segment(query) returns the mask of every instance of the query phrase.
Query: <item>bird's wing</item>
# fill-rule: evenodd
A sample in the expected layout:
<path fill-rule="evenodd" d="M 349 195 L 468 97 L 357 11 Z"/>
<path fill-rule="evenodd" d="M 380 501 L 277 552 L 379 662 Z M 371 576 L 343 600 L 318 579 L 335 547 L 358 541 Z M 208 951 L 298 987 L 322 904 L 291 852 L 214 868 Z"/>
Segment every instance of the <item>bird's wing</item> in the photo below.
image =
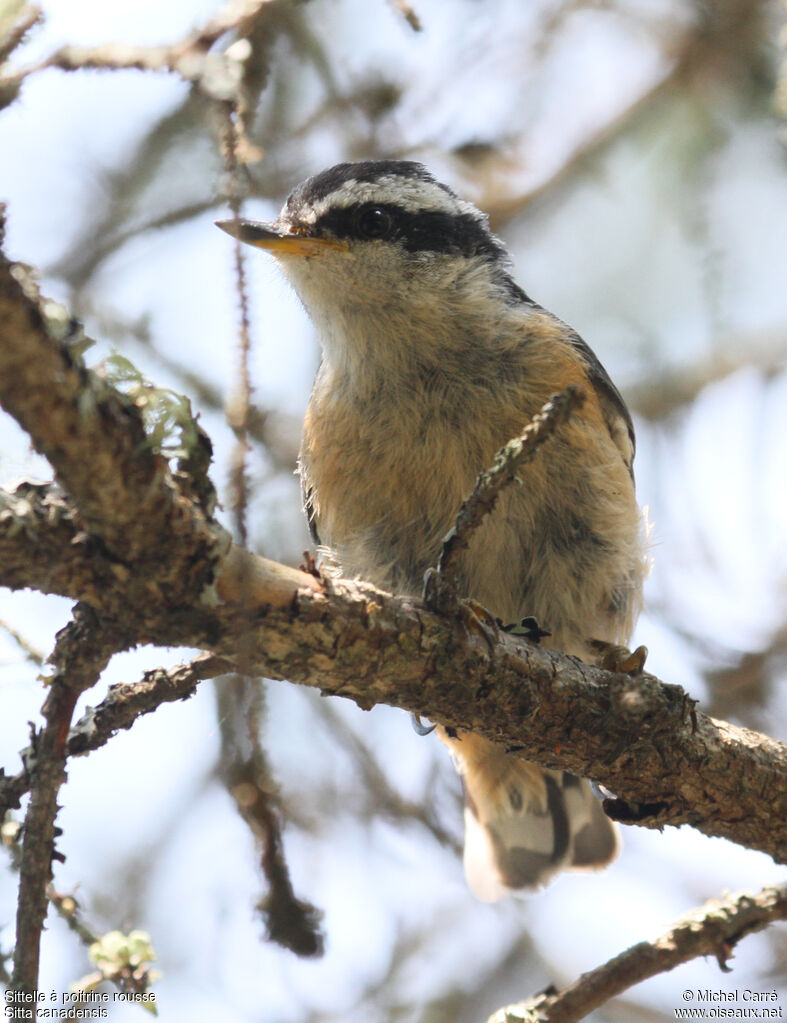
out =
<path fill-rule="evenodd" d="M 606 424 L 627 465 L 631 471 L 635 452 L 635 436 L 632 420 L 627 407 L 620 393 L 594 352 L 578 334 L 569 328 L 568 340 L 574 349 L 578 352 L 586 366 L 589 380 L 598 398 Z"/>

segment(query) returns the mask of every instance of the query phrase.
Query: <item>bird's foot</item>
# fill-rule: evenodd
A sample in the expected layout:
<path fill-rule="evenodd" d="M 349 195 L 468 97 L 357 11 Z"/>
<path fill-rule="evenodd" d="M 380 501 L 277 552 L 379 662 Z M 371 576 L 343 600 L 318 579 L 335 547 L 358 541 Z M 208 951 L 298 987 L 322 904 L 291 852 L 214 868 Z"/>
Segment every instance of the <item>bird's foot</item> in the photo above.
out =
<path fill-rule="evenodd" d="M 445 582 L 437 569 L 431 568 L 426 571 L 424 579 L 423 599 L 426 606 L 431 610 L 452 616 L 461 627 L 468 638 L 480 634 L 486 642 L 492 654 L 499 639 L 499 621 L 482 605 L 471 598 L 464 598 L 459 595 L 453 582 Z"/>
<path fill-rule="evenodd" d="M 596 666 L 609 671 L 634 676 L 642 673 L 648 653 L 646 646 L 640 646 L 631 652 L 627 647 L 600 640 L 589 640 L 589 647 L 596 653 Z"/>
<path fill-rule="evenodd" d="M 499 620 L 492 615 L 484 606 L 472 599 L 462 599 L 458 606 L 459 620 L 462 627 L 469 637 L 479 633 L 488 645 L 491 653 L 499 640 L 500 626 Z"/>
<path fill-rule="evenodd" d="M 314 556 L 309 550 L 305 550 L 302 552 L 303 556 L 303 561 L 299 567 L 301 571 L 312 575 L 318 579 L 321 579 L 321 574 L 320 569 Z"/>

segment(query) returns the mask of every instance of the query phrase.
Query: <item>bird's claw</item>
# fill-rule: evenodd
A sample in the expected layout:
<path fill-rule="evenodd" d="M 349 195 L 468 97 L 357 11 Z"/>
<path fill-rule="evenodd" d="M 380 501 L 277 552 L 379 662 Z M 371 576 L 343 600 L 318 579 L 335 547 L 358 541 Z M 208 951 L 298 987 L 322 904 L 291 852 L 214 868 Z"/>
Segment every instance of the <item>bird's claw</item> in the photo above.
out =
<path fill-rule="evenodd" d="M 435 730 L 436 726 L 435 724 L 427 725 L 423 724 L 419 715 L 415 713 L 411 713 L 411 723 L 413 728 L 417 735 L 422 736 L 426 736 L 430 734 Z"/>
<path fill-rule="evenodd" d="M 460 605 L 460 613 L 461 623 L 467 634 L 480 633 L 489 646 L 491 653 L 499 639 L 499 621 L 482 605 L 473 599 L 463 599 Z"/>
<path fill-rule="evenodd" d="M 590 640 L 589 645 L 597 655 L 596 662 L 598 667 L 612 672 L 634 676 L 642 673 L 648 653 L 646 646 L 640 646 L 631 652 L 627 647 L 600 640 Z"/>
<path fill-rule="evenodd" d="M 299 567 L 301 571 L 314 576 L 315 578 L 320 579 L 321 575 L 320 569 L 314 556 L 309 550 L 305 550 L 302 552 L 303 556 L 303 561 Z"/>

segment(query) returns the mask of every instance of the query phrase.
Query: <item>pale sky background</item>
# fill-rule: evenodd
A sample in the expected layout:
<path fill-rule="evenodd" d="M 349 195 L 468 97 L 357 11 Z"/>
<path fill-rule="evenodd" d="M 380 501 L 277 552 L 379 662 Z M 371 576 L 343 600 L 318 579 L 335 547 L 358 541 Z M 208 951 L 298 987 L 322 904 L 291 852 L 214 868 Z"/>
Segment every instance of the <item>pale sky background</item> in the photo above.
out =
<path fill-rule="evenodd" d="M 266 745 L 284 794 L 320 824 L 315 835 L 287 826 L 286 850 L 296 892 L 325 910 L 326 956 L 303 961 L 263 941 L 253 906 L 261 891 L 253 842 L 213 771 L 219 744 L 213 689 L 204 682 L 192 701 L 163 707 L 89 757 L 72 761 L 61 799 L 58 889 L 74 888 L 97 929 L 140 928 L 151 933 L 163 975 L 155 986 L 162 1021 L 377 1023 L 389 1018 L 358 998 L 389 972 L 392 944 L 401 933 L 426 933 L 420 953 L 407 959 L 395 983 L 406 1021 L 427 1020 L 418 1007 L 457 985 L 468 991 L 465 1018 L 482 1020 L 498 1006 L 572 979 L 637 941 L 654 937 L 706 898 L 785 879 L 769 858 L 691 830 L 625 829 L 623 856 L 600 875 L 567 875 L 536 897 L 486 906 L 467 891 L 459 859 L 417 827 L 356 820 L 358 775 L 351 757 L 322 726 L 314 694 L 271 682 Z M 580 331 L 624 391 L 710 357 L 787 350 L 787 169 L 778 120 L 721 99 L 712 112 L 719 139 L 706 155 L 696 141 L 710 113 L 683 99 L 623 137 L 591 171 L 507 225 L 505 232 L 524 290 Z M 582 138 L 651 82 L 665 66 L 658 33 L 632 27 L 637 18 L 671 19 L 674 31 L 689 18 L 680 2 L 628 3 L 629 19 L 577 13 L 538 63 L 527 48 L 541 5 L 416 2 L 427 31 L 416 37 L 383 0 L 317 0 L 307 6 L 318 34 L 327 34 L 339 85 L 349 88 L 372 70 L 408 85 L 388 131 L 470 199 L 478 195 L 446 151 L 466 140 L 500 135 L 526 138 L 509 181 L 522 190 L 544 180 Z M 704 670 L 766 646 L 787 618 L 787 372 L 746 366 L 704 389 L 694 404 L 655 426 L 638 419 L 637 491 L 652 520 L 652 570 L 635 642 L 650 647 L 649 670 L 708 702 Z M 69 300 L 64 280 L 50 271 L 99 212 L 108 174 L 122 170 L 153 121 L 182 102 L 187 90 L 174 76 L 46 72 L 26 83 L 21 100 L 0 115 L 0 197 L 9 203 L 6 252 L 41 269 L 43 293 Z M 232 394 L 236 373 L 236 309 L 229 240 L 212 226 L 220 206 L 175 227 L 145 233 L 119 248 L 99 269 L 84 297 L 114 313 L 147 318 L 156 347 Z M 257 401 L 298 422 L 319 357 L 310 324 L 265 254 L 249 252 L 254 337 L 253 376 Z M 45 25 L 18 57 L 33 61 L 62 43 L 171 42 L 217 9 L 207 0 L 51 1 Z M 437 742 L 415 736 L 404 713 L 383 707 L 366 714 L 336 699 L 334 711 L 374 746 L 391 781 L 406 797 L 437 800 L 444 825 L 460 835 L 459 782 Z M 626 996 L 667 1020 L 685 988 L 781 990 L 772 938 L 756 934 L 738 945 L 732 975 L 701 959 L 640 985 Z M 265 457 L 255 452 L 252 538 L 271 556 L 294 562 L 308 542 L 294 478 L 272 474 Z M 0 764 L 12 774 L 43 699 L 35 670 L 0 629 Z M 204 194 L 220 168 L 196 143 L 173 156 L 142 202 L 146 213 Z M 68 617 L 70 601 L 0 590 L 0 616 L 46 654 Z M 43 946 L 41 988 L 60 990 L 90 969 L 83 950 L 57 919 L 50 919 Z M 0 486 L 24 475 L 51 477 L 13 421 L 0 414 Z M 280 159 L 301 161 L 291 184 L 349 154 L 330 122 Z M 98 703 L 108 685 L 189 656 L 185 651 L 144 650 L 117 657 L 82 705 Z M 87 356 L 93 365 L 117 347 L 157 383 L 182 389 L 182 383 L 137 343 L 102 341 Z M 784 739 L 787 714 L 783 691 L 734 718 Z M 213 480 L 225 495 L 232 436 L 218 412 L 201 411 L 217 452 Z M 522 931 L 531 934 L 542 959 L 526 954 L 474 1003 L 474 993 Z M 0 870 L 0 944 L 11 947 L 16 878 Z M 321 84 L 305 67 L 295 105 L 315 107 Z M 271 218 L 284 195 L 249 201 L 247 215 Z M 138 1007 L 117 1006 L 111 1020 L 140 1020 Z M 100 321 L 87 315 L 87 333 L 106 338 Z M 621 1009 L 595 1019 L 635 1019 Z M 278 51 L 272 75 L 291 58 Z"/>

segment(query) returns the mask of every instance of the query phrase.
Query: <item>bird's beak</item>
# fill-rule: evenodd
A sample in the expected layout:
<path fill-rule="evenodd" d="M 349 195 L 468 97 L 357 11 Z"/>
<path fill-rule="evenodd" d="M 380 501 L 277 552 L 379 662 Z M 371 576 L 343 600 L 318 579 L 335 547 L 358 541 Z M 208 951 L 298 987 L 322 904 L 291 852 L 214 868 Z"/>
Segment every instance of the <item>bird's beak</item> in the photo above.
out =
<path fill-rule="evenodd" d="M 262 248 L 275 254 L 288 254 L 310 256 L 328 250 L 348 250 L 348 246 L 341 241 L 283 230 L 274 224 L 269 224 L 241 219 L 234 220 L 216 221 L 216 226 L 241 242 Z"/>

